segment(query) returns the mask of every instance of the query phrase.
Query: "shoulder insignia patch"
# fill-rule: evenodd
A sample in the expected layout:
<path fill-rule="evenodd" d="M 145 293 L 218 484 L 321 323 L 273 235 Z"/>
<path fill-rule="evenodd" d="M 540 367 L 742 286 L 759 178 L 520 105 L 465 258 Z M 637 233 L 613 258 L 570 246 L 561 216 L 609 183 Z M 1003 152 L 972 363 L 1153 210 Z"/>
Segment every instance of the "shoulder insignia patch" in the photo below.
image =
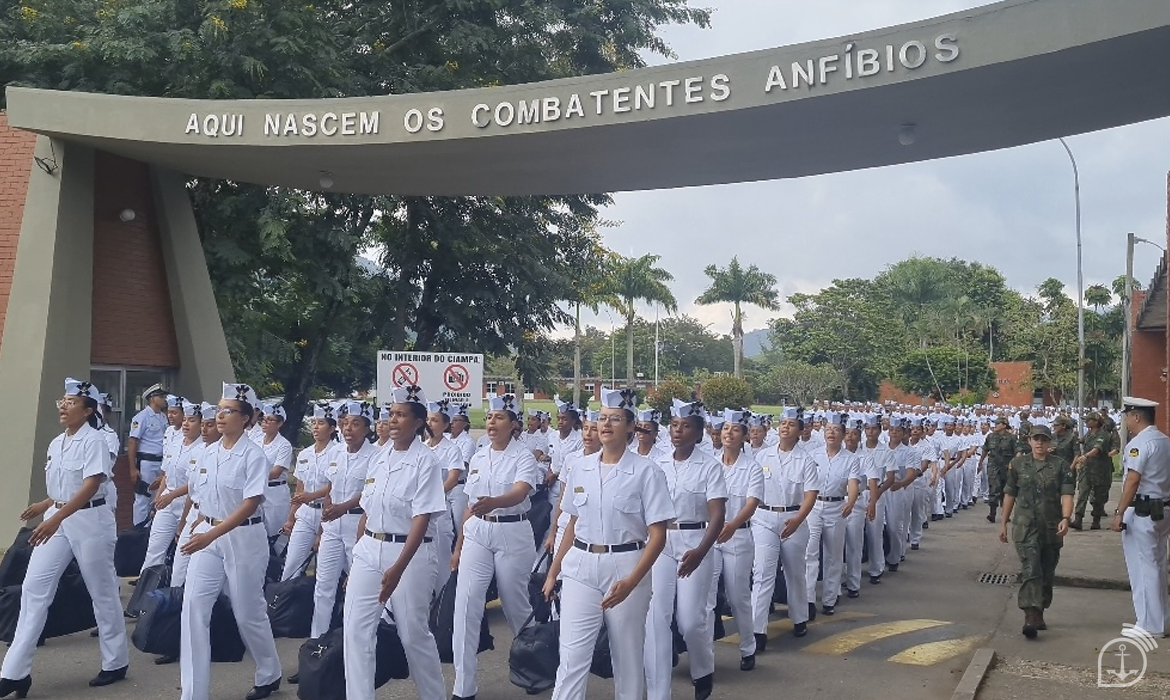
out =
<path fill-rule="evenodd" d="M 1129 456 L 1135 458 L 1139 456 L 1139 452 L 1138 448 L 1134 447 L 1129 450 Z"/>
<path fill-rule="evenodd" d="M 138 428 L 139 424 L 139 422 L 137 421 L 132 421 L 132 429 L 134 429 Z"/>
<path fill-rule="evenodd" d="M 574 493 L 584 493 L 585 491 L 584 487 L 582 486 L 576 486 L 574 490 Z"/>
<path fill-rule="evenodd" d="M 376 483 L 374 478 L 367 478 L 364 483 L 367 485 Z"/>

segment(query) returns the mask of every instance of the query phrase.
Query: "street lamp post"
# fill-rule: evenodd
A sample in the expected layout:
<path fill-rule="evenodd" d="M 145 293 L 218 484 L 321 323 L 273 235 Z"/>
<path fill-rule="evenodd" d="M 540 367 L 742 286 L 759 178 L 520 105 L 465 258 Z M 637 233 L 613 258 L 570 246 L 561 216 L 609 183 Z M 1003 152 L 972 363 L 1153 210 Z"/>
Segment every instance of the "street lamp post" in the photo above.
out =
<path fill-rule="evenodd" d="M 611 330 L 610 334 L 611 338 L 611 388 L 616 385 L 616 351 L 615 338 L 616 328 L 614 320 L 611 314 L 607 308 L 606 313 L 611 323 Z"/>
<path fill-rule="evenodd" d="M 1075 214 L 1076 244 L 1077 250 L 1077 291 L 1078 313 L 1078 345 L 1077 398 L 1078 418 L 1083 414 L 1084 406 L 1085 360 L 1084 315 L 1084 299 L 1082 253 L 1081 218 L 1081 210 L 1079 176 L 1079 170 L 1073 153 L 1065 140 L 1058 139 L 1065 150 L 1072 165 L 1074 178 Z"/>

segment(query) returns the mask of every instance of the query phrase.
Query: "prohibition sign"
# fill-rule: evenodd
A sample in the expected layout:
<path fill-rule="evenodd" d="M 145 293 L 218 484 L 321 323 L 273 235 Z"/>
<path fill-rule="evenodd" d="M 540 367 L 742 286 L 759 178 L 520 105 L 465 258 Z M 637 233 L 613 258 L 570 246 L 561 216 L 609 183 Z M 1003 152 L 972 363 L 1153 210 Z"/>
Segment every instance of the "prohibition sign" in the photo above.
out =
<path fill-rule="evenodd" d="M 395 385 L 400 387 L 417 385 L 419 374 L 417 369 L 413 364 L 407 363 L 400 363 L 395 366 L 392 371 L 392 380 Z"/>
<path fill-rule="evenodd" d="M 450 364 L 444 372 L 444 383 L 447 388 L 452 391 L 463 391 L 468 385 L 470 378 L 468 370 L 462 364 Z"/>

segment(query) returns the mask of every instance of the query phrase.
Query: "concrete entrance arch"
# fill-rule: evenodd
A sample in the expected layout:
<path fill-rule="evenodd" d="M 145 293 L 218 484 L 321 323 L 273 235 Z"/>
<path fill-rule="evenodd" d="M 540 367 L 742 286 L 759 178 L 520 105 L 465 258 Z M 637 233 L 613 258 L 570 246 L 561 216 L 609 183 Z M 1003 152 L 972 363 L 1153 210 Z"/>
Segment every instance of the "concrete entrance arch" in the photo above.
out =
<path fill-rule="evenodd" d="M 1164 0 L 1010 0 L 920 22 L 781 48 L 604 75 L 454 92 L 327 100 L 195 101 L 8 88 L 8 124 L 35 134 L 37 166 L 26 156 L 27 188 L 0 354 L 0 386 L 11 400 L 0 403 L 10 475 L 0 503 L 9 513 L 43 490 L 38 473 L 45 447 L 58 428 L 52 402 L 65 375 L 87 376 L 95 355 L 94 334 L 103 323 L 93 307 L 95 233 L 115 224 L 128 199 L 140 197 L 141 223 L 158 242 L 171 314 L 176 391 L 215 397 L 219 381 L 233 373 L 184 184 L 185 175 L 346 192 L 430 195 L 578 193 L 647 189 L 796 177 L 939 158 L 1021 145 L 1170 115 L 1170 4 Z M 95 197 L 95 186 L 131 167 L 143 169 L 136 187 Z"/>

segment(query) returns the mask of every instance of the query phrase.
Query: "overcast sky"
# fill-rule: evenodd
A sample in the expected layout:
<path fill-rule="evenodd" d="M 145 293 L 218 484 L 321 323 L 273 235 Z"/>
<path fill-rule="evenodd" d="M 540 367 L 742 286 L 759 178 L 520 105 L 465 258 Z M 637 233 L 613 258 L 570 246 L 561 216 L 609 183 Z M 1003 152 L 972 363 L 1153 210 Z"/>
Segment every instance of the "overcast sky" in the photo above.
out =
<path fill-rule="evenodd" d="M 662 266 L 676 276 L 672 288 L 683 312 L 699 318 L 718 332 L 730 332 L 729 306 L 698 307 L 693 302 L 709 282 L 702 270 L 710 262 L 724 267 L 734 253 L 778 277 L 782 298 L 794 292 L 815 292 L 842 277 L 872 277 L 890 264 L 914 254 L 978 261 L 999 268 L 1013 288 L 1029 294 L 1048 276 L 1064 280 L 1071 295 L 1077 286 L 1072 167 L 1061 145 L 1054 141 L 1012 149 L 921 163 L 790 180 L 620 194 L 603 216 L 623 224 L 604 233 L 607 246 L 624 255 L 660 254 Z M 1085 286 L 1108 282 L 1124 272 L 1125 232 L 1166 244 L 1167 172 L 1170 168 L 1170 118 L 1067 138 L 1080 166 Z M 987 4 L 978 0 L 695 0 L 691 4 L 714 9 L 711 29 L 668 27 L 661 33 L 682 61 L 805 42 L 899 24 Z M 1139 244 L 1135 258 L 1135 276 L 1144 286 L 1153 274 L 1161 251 Z M 746 330 L 764 327 L 773 313 L 749 307 Z M 611 320 L 603 313 L 587 322 L 609 329 Z M 778 255 L 779 242 L 795 243 Z M 787 303 L 779 315 L 792 313 Z"/>

